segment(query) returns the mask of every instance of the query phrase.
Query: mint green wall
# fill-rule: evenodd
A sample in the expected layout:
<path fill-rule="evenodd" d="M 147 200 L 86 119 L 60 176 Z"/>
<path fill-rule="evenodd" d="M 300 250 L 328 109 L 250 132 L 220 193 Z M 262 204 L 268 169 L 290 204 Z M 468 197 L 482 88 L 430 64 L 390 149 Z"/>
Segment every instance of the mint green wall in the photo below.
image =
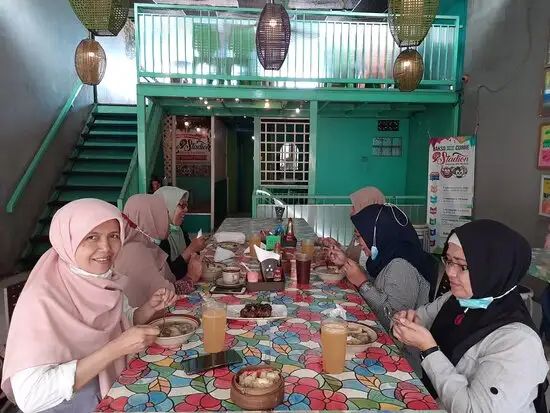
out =
<path fill-rule="evenodd" d="M 409 119 L 400 119 L 400 132 L 377 132 L 377 118 L 322 118 L 318 120 L 316 194 L 325 195 L 346 196 L 358 189 L 372 185 L 377 187 L 387 195 L 406 195 L 407 171 L 409 144 Z M 372 141 L 374 137 L 402 137 L 402 157 L 372 157 Z"/>
<path fill-rule="evenodd" d="M 436 137 L 452 136 L 456 134 L 454 119 L 454 106 L 450 105 L 427 105 L 427 111 L 413 114 L 410 120 L 410 126 L 409 149 L 407 165 L 406 182 L 406 195 L 418 195 L 425 196 L 427 192 L 428 157 L 429 147 L 429 136 Z"/>
<path fill-rule="evenodd" d="M 460 23 L 462 27 L 459 34 L 459 53 L 457 75 L 459 80 L 464 71 L 464 57 L 466 37 L 468 6 L 468 0 L 440 0 L 438 15 L 457 16 L 460 18 Z"/>

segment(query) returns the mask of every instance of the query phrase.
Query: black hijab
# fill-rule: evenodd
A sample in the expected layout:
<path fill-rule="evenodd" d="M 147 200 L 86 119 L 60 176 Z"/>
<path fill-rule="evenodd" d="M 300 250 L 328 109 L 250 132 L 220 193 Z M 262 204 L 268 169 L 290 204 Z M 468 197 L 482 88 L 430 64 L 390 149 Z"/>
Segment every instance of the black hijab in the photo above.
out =
<path fill-rule="evenodd" d="M 352 222 L 369 248 L 372 248 L 374 240 L 374 229 L 376 224 L 376 246 L 378 250 L 378 257 L 374 261 L 369 257 L 366 263 L 366 268 L 371 277 L 376 277 L 393 259 L 398 258 L 404 259 L 414 266 L 423 277 L 433 286 L 437 276 L 436 269 L 430 256 L 423 251 L 418 235 L 405 214 L 396 207 L 389 205 L 370 205 L 351 217 Z"/>
<path fill-rule="evenodd" d="M 474 298 L 495 297 L 502 295 L 519 283 L 528 271 L 531 260 L 531 249 L 529 243 L 519 234 L 502 223 L 490 220 L 477 220 L 458 228 L 454 231 L 459 239 L 466 259 Z M 455 297 L 451 296 L 441 309 L 435 319 L 430 330 L 436 342 L 452 364 L 456 366 L 464 354 L 474 345 L 502 326 L 517 322 L 524 324 L 538 332 L 519 292 L 515 289 L 503 297 L 492 302 L 487 309 L 470 309 L 465 313 Z M 538 396 L 534 403 L 538 413 L 540 406 L 536 404 L 544 401 Z M 543 394 L 543 384 L 538 391 Z M 445 251 L 449 245 L 447 240 Z"/>

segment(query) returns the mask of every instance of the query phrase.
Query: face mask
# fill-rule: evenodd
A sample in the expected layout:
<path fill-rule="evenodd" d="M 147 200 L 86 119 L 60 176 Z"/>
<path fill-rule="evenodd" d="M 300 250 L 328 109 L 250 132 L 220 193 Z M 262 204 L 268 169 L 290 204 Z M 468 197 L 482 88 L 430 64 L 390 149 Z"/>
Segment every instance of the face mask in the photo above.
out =
<path fill-rule="evenodd" d="M 488 297 L 476 299 L 464 299 L 456 298 L 462 308 L 473 309 L 487 309 L 490 304 L 495 300 L 499 299 L 505 296 L 516 288 L 515 286 L 503 294 L 497 297 Z"/>
<path fill-rule="evenodd" d="M 149 236 L 150 241 L 157 245 L 157 246 L 161 244 L 161 240 L 156 238 L 151 237 Z"/>
<path fill-rule="evenodd" d="M 170 232 L 178 232 L 180 229 L 180 227 L 173 224 L 170 224 L 169 229 Z"/>
<path fill-rule="evenodd" d="M 94 274 L 73 266 L 69 266 L 70 271 L 76 275 L 92 277 L 106 279 L 111 278 L 113 270 L 111 269 L 106 272 L 102 274 Z"/>
<path fill-rule="evenodd" d="M 374 245 L 371 249 L 371 260 L 373 260 L 374 261 L 377 257 L 379 252 L 377 247 L 375 246 Z"/>
<path fill-rule="evenodd" d="M 368 259 L 368 257 L 365 251 L 361 250 L 361 252 L 359 258 L 359 263 L 360 267 L 364 268 L 365 270 L 366 266 L 366 263 Z"/>

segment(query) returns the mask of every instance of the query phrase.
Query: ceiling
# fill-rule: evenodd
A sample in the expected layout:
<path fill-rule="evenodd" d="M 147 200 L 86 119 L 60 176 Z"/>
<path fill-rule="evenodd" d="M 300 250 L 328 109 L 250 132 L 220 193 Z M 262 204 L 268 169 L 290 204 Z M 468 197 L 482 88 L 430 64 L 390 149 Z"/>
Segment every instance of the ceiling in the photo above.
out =
<path fill-rule="evenodd" d="M 387 11 L 388 0 L 282 0 L 286 7 L 290 9 L 331 10 L 352 10 L 356 12 L 383 13 Z M 152 3 L 181 5 L 204 6 L 232 7 L 253 8 L 263 8 L 267 0 L 142 0 L 138 3 Z M 132 8 L 135 1 L 130 1 Z"/>

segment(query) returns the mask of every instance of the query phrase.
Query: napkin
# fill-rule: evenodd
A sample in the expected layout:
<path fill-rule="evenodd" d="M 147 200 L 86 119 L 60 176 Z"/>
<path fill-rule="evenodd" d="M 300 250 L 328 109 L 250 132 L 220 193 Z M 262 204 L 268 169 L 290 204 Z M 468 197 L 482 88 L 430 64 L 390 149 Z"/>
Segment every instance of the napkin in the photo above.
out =
<path fill-rule="evenodd" d="M 234 257 L 236 255 L 231 251 L 218 247 L 215 252 L 214 257 L 214 262 L 222 262 L 229 259 Z"/>
<path fill-rule="evenodd" d="M 249 254 L 250 252 L 250 247 L 247 247 L 244 252 L 244 254 Z M 263 243 L 261 243 L 260 248 L 264 249 L 265 251 L 266 245 Z"/>
<path fill-rule="evenodd" d="M 278 261 L 280 260 L 280 255 L 273 252 L 267 251 L 262 249 L 255 245 L 254 246 L 257 258 L 260 263 L 268 259 L 274 259 Z"/>
<path fill-rule="evenodd" d="M 202 230 L 201 228 L 197 234 L 197 238 L 199 238 L 203 235 Z"/>
<path fill-rule="evenodd" d="M 217 243 L 228 242 L 234 242 L 240 244 L 244 244 L 246 239 L 246 237 L 244 233 L 240 232 L 219 232 L 214 235 L 214 238 Z"/>

